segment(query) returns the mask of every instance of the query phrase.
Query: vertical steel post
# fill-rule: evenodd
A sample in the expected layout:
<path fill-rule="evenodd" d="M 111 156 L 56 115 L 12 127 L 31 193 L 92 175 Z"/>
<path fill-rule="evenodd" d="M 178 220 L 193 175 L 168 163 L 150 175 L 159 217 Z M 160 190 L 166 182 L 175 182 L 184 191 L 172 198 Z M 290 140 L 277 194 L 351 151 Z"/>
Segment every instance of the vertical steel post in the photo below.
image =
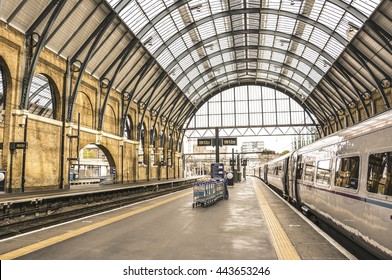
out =
<path fill-rule="evenodd" d="M 80 175 L 80 157 L 79 153 L 80 147 L 80 113 L 78 113 L 78 122 L 77 139 L 77 160 L 78 172 L 79 177 Z"/>
<path fill-rule="evenodd" d="M 233 173 L 234 174 L 235 161 L 234 148 L 232 148 L 232 159 L 231 166 L 231 170 Z"/>
<path fill-rule="evenodd" d="M 217 126 L 215 129 L 215 137 L 216 153 L 216 163 L 219 163 L 220 160 L 219 155 L 219 129 Z"/>
<path fill-rule="evenodd" d="M 13 164 L 14 150 L 11 150 L 10 153 L 11 153 L 10 164 L 10 175 L 9 182 L 8 193 L 12 193 L 12 188 L 13 172 Z"/>
<path fill-rule="evenodd" d="M 23 140 L 26 145 L 26 146 L 23 150 L 22 164 L 21 185 L 21 192 L 23 193 L 25 189 L 25 177 L 26 161 L 27 143 L 27 132 L 28 120 L 28 116 L 26 115 L 24 130 L 24 140 Z"/>

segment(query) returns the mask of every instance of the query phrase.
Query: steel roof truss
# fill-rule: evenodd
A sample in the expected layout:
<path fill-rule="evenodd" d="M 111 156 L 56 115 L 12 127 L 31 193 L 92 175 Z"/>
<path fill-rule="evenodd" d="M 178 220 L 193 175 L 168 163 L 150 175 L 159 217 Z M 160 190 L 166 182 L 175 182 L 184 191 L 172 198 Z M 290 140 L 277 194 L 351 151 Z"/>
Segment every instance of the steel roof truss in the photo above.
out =
<path fill-rule="evenodd" d="M 26 34 L 25 44 L 29 53 L 26 60 L 22 85 L 21 101 L 20 102 L 21 107 L 26 109 L 28 107 L 29 99 L 29 92 L 31 88 L 31 84 L 33 79 L 35 68 L 41 53 L 46 44 L 46 40 L 48 36 L 50 30 L 56 20 L 62 9 L 66 1 L 61 1 L 57 0 L 50 3 L 41 14 L 28 30 Z M 35 43 L 33 38 L 33 34 L 36 29 L 48 15 L 52 10 L 52 13 L 43 30 L 41 35 L 39 37 L 37 43 Z"/>
<path fill-rule="evenodd" d="M 350 53 L 354 55 L 358 60 L 363 67 L 367 69 L 368 72 L 371 76 L 376 85 L 376 86 L 380 93 L 385 104 L 386 108 L 390 108 L 390 105 L 385 93 L 383 86 L 380 83 L 380 82 L 372 71 L 367 64 L 367 62 L 372 62 L 367 59 L 368 58 L 363 57 L 363 55 L 355 46 L 351 45 L 347 47 L 350 51 Z"/>

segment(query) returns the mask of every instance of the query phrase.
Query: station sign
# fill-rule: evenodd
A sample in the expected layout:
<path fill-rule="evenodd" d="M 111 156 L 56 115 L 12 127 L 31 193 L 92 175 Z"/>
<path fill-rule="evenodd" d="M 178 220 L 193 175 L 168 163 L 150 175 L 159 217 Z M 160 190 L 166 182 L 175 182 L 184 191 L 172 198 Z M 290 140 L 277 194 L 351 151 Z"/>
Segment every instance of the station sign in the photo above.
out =
<path fill-rule="evenodd" d="M 223 138 L 223 145 L 228 146 L 230 145 L 235 146 L 237 145 L 237 138 Z"/>
<path fill-rule="evenodd" d="M 212 140 L 214 139 L 204 138 L 201 138 L 197 139 L 197 146 L 211 146 L 213 145 Z"/>
<path fill-rule="evenodd" d="M 213 146 L 217 145 L 214 143 L 216 142 L 215 138 L 198 138 L 197 141 L 197 146 Z M 219 141 L 219 146 L 236 146 L 237 144 L 237 138 L 220 138 Z"/>
<path fill-rule="evenodd" d="M 10 142 L 10 150 L 23 149 L 27 149 L 28 147 L 28 143 L 26 142 Z"/>

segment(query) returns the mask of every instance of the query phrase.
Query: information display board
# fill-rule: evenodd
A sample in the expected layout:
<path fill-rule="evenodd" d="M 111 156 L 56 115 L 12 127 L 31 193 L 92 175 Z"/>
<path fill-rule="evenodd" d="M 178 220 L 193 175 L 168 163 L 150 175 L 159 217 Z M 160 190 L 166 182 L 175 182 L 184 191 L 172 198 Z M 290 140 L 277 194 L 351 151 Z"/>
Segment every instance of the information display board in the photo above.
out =
<path fill-rule="evenodd" d="M 223 163 L 212 163 L 211 166 L 211 177 L 214 178 L 224 178 L 224 167 Z"/>

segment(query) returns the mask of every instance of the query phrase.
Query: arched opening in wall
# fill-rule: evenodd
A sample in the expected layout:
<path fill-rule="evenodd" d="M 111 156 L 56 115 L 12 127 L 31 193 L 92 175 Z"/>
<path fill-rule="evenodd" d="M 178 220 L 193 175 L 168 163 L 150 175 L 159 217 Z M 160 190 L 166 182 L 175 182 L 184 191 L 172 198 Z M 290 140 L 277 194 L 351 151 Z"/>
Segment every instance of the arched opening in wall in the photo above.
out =
<path fill-rule="evenodd" d="M 167 148 L 165 148 L 165 136 L 164 131 L 161 131 L 159 137 L 159 147 L 162 148 L 162 151 L 160 159 L 161 165 L 165 165 L 166 159 L 166 154 Z"/>
<path fill-rule="evenodd" d="M 5 67 L 1 58 L 0 56 L 0 111 L 4 110 L 5 109 L 6 99 L 7 86 L 6 77 L 6 72 Z M 4 121 L 3 116 L 4 115 L 0 114 L 0 123 Z"/>
<path fill-rule="evenodd" d="M 130 115 L 127 115 L 125 122 L 124 132 L 123 137 L 124 137 L 129 140 L 132 140 L 133 138 L 133 123 Z"/>
<path fill-rule="evenodd" d="M 94 128 L 94 111 L 93 106 L 91 100 L 87 94 L 83 92 L 78 92 L 78 93 L 74 107 L 74 112 L 72 118 L 72 122 L 77 124 L 78 120 L 78 115 L 80 112 L 80 125 L 85 126 L 90 128 Z"/>
<path fill-rule="evenodd" d="M 106 132 L 116 135 L 118 135 L 118 125 L 114 108 L 110 105 L 108 104 L 105 112 L 105 116 L 103 122 L 103 130 Z"/>
<path fill-rule="evenodd" d="M 171 134 L 170 134 L 168 138 L 168 151 L 167 162 L 167 166 L 170 167 L 172 166 L 172 160 L 173 144 L 173 138 Z"/>
<path fill-rule="evenodd" d="M 151 165 L 158 165 L 159 160 L 158 155 L 159 155 L 158 151 L 159 143 L 159 134 L 158 136 L 157 131 L 156 128 L 152 134 L 152 138 L 151 141 L 152 145 L 151 156 Z"/>
<path fill-rule="evenodd" d="M 146 127 L 144 123 L 142 123 L 142 126 L 138 129 L 142 130 L 140 132 L 140 137 L 138 153 L 138 163 L 141 164 L 147 164 L 148 153 L 147 152 L 147 143 Z"/>
<path fill-rule="evenodd" d="M 56 119 L 57 114 L 56 113 L 56 88 L 52 79 L 45 75 L 41 74 L 38 74 L 33 77 L 29 95 L 29 100 L 28 111 L 33 114 L 45 117 L 50 118 Z"/>
<path fill-rule="evenodd" d="M 4 144 L 4 119 L 5 115 L 6 103 L 7 91 L 9 91 L 11 83 L 10 74 L 9 70 L 5 62 L 1 56 L 0 59 L 0 142 Z M 7 163 L 3 161 L 3 149 L 0 149 L 0 192 L 4 192 L 6 188 L 6 173 L 5 169 L 7 168 Z"/>
<path fill-rule="evenodd" d="M 114 160 L 110 152 L 102 145 L 88 144 L 82 148 L 79 152 L 79 157 L 80 159 L 79 166 L 76 164 L 71 165 L 70 172 L 70 180 L 72 186 L 72 181 L 84 181 L 91 184 L 110 184 L 115 182 L 116 168 Z"/>
<path fill-rule="evenodd" d="M 11 83 L 10 74 L 9 70 L 5 62 L 1 56 L 0 58 L 0 124 L 4 123 L 4 120 L 6 105 L 7 92 L 9 92 Z M 3 132 L 1 135 L 1 142 L 3 142 Z"/>

